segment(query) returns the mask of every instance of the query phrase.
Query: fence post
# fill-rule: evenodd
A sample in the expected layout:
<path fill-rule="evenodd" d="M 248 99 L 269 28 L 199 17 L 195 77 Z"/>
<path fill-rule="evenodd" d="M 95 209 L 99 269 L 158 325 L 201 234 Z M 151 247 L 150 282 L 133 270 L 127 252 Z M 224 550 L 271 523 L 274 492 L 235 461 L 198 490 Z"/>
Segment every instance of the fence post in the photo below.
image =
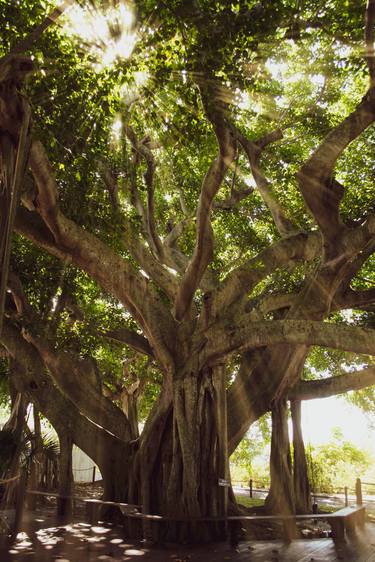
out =
<path fill-rule="evenodd" d="M 94 466 L 93 469 L 92 481 L 93 483 L 95 482 L 96 472 L 96 466 Z"/>
<path fill-rule="evenodd" d="M 361 505 L 363 504 L 362 493 L 362 487 L 360 478 L 357 478 L 356 481 L 355 487 L 356 497 L 356 501 L 357 505 Z"/>
<path fill-rule="evenodd" d="M 249 481 L 249 490 L 250 498 L 254 497 L 253 496 L 253 481 L 251 478 Z"/>
<path fill-rule="evenodd" d="M 346 485 L 344 489 L 345 497 L 345 507 L 348 507 L 348 488 Z"/>

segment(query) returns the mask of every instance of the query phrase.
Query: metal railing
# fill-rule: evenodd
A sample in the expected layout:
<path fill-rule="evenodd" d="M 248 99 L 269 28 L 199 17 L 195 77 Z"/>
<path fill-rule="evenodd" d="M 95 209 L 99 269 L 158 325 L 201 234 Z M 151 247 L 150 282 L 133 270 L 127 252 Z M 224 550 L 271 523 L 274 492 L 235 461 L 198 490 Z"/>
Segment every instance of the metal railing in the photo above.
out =
<path fill-rule="evenodd" d="M 361 505 L 366 501 L 372 501 L 372 496 L 374 496 L 374 502 L 375 500 L 375 483 L 363 482 L 357 477 L 354 487 L 345 486 L 326 489 L 316 489 L 310 493 L 315 504 L 317 499 L 329 499 L 341 501 L 345 506 L 349 506 L 349 500 L 353 499 L 357 505 Z M 249 481 L 241 480 L 232 480 L 232 485 L 242 488 L 244 490 L 248 490 L 250 499 L 254 497 L 254 493 L 267 494 L 270 488 L 270 481 L 265 479 L 255 480 L 250 478 Z"/>

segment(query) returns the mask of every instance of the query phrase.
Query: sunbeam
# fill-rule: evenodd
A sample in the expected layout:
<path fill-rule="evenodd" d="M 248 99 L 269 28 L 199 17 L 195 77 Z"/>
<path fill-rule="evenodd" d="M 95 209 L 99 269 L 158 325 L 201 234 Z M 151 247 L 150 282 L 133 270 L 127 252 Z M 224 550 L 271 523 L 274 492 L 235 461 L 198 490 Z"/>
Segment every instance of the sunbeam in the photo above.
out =
<path fill-rule="evenodd" d="M 137 38 L 137 34 L 135 30 L 135 18 L 131 3 L 121 0 L 106 8 L 100 11 L 91 6 L 83 7 L 76 5 L 66 14 L 63 27 L 66 33 L 73 36 L 81 38 L 82 44 L 86 46 L 93 57 L 95 61 L 95 65 L 98 70 L 111 67 L 116 61 L 129 58 L 134 48 Z"/>

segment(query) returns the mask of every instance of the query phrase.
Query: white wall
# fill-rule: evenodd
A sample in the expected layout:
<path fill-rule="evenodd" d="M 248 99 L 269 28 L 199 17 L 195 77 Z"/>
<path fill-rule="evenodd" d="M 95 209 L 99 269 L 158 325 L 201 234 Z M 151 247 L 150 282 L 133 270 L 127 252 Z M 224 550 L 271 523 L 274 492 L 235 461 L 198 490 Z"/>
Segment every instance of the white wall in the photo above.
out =
<path fill-rule="evenodd" d="M 82 450 L 75 446 L 73 446 L 73 473 L 75 482 L 91 482 L 93 477 L 93 467 L 96 466 L 95 477 L 96 481 L 102 479 L 99 469 L 92 460 L 92 459 L 85 454 Z"/>

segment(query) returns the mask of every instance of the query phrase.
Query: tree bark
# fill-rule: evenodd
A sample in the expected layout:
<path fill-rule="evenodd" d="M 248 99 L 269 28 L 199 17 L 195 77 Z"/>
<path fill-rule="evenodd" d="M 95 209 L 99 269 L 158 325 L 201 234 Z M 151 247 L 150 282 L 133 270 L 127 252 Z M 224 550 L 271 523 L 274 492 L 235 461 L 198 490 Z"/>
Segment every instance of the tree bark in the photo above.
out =
<path fill-rule="evenodd" d="M 125 483 L 128 478 L 131 458 L 131 449 L 128 444 L 112 434 L 104 428 L 94 423 L 80 412 L 78 408 L 58 389 L 44 367 L 43 361 L 34 347 L 25 341 L 17 331 L 6 323 L 0 339 L 12 357 L 17 357 L 12 373 L 12 379 L 15 387 L 31 401 L 37 404 L 38 408 L 50 421 L 58 433 L 64 436 L 68 429 L 70 433 L 72 441 L 90 457 L 99 467 L 104 479 L 104 499 L 125 501 L 128 488 Z"/>
<path fill-rule="evenodd" d="M 301 401 L 297 400 L 290 401 L 293 430 L 293 472 L 294 492 L 296 513 L 309 513 L 311 510 L 311 492 L 308 474 L 306 456 L 301 424 Z"/>
<path fill-rule="evenodd" d="M 176 376 L 173 385 L 173 389 L 163 389 L 164 398 L 160 401 L 157 412 L 155 412 L 150 430 L 146 427 L 146 434 L 141 437 L 141 445 L 139 453 L 139 465 L 141 486 L 140 500 L 146 513 L 161 514 L 169 519 L 164 523 L 151 525 L 146 523 L 144 532 L 147 537 L 157 541 L 202 542 L 223 539 L 225 535 L 225 524 L 214 522 L 188 522 L 188 518 L 211 517 L 225 517 L 227 513 L 228 487 L 219 485 L 219 478 L 222 484 L 229 479 L 226 416 L 225 369 L 221 366 L 216 366 L 197 373 L 189 371 Z"/>
<path fill-rule="evenodd" d="M 33 404 L 33 411 L 34 431 L 32 447 L 33 447 L 33 453 L 31 461 L 29 481 L 29 488 L 32 490 L 39 490 L 41 485 L 41 480 L 42 476 L 41 471 L 41 467 L 44 461 L 42 450 L 42 446 L 41 425 L 39 412 L 35 404 Z M 29 510 L 35 510 L 37 503 L 37 495 L 30 495 L 27 501 Z"/>
<path fill-rule="evenodd" d="M 277 403 L 275 403 L 272 409 L 272 429 L 271 444 L 270 465 L 271 483 L 270 490 L 265 502 L 266 510 L 270 512 L 285 515 L 295 514 L 295 502 L 293 488 L 292 468 L 288 427 L 288 412 L 286 399 L 282 399 Z"/>
<path fill-rule="evenodd" d="M 59 470 L 59 494 L 57 512 L 59 516 L 64 518 L 69 517 L 72 513 L 73 506 L 72 497 L 74 489 L 74 480 L 72 466 L 72 456 L 73 440 L 69 431 L 62 431 L 60 430 L 58 434 L 60 443 Z"/>

